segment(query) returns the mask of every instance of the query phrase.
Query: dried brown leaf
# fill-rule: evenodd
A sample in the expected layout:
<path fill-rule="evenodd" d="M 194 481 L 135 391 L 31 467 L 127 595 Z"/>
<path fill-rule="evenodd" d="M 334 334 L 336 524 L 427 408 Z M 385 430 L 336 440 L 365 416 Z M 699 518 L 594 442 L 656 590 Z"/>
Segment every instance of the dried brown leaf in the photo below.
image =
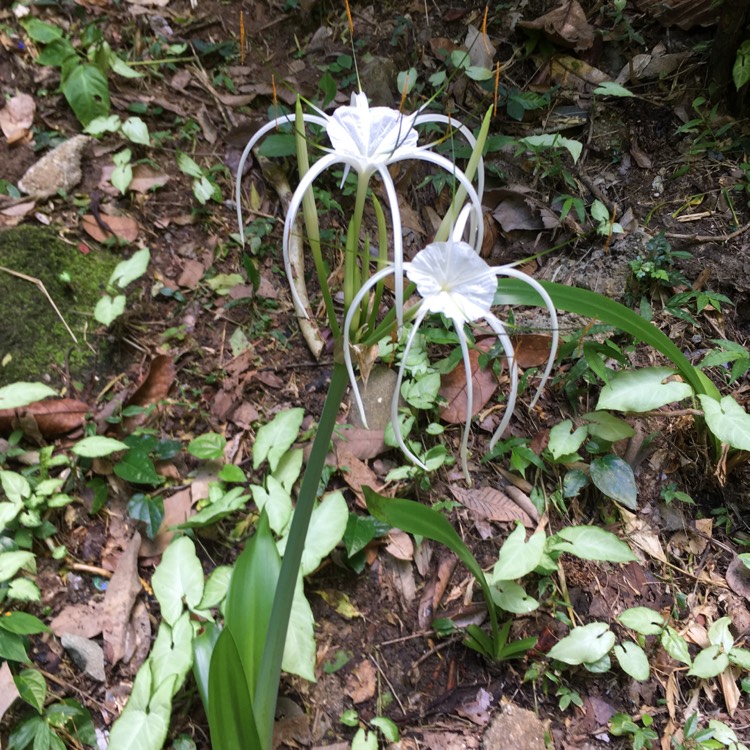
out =
<path fill-rule="evenodd" d="M 444 553 L 439 562 L 435 575 L 429 579 L 426 585 L 418 607 L 418 624 L 423 630 L 429 627 L 436 611 L 440 604 L 457 564 L 457 557 L 451 553 Z"/>
<path fill-rule="evenodd" d="M 78 400 L 65 398 L 42 401 L 31 404 L 22 409 L 0 410 L 0 434 L 8 434 L 14 430 L 21 419 L 33 418 L 40 434 L 44 437 L 51 437 L 65 434 L 81 426 L 85 420 L 86 415 L 90 410 L 89 404 Z"/>
<path fill-rule="evenodd" d="M 474 698 L 461 704 L 457 709 L 457 713 L 461 716 L 468 719 L 473 723 L 482 726 L 486 725 L 490 719 L 490 708 L 494 696 L 483 688 L 480 687 Z"/>
<path fill-rule="evenodd" d="M 440 416 L 443 421 L 450 423 L 464 423 L 469 417 L 467 410 L 467 380 L 463 365 L 460 363 L 453 371 L 442 377 L 442 384 L 439 392 L 442 397 L 446 399 L 447 403 L 441 410 Z M 469 352 L 472 375 L 473 401 L 473 412 L 470 416 L 475 416 L 487 403 L 497 390 L 498 382 L 491 368 L 482 369 L 479 365 L 479 358 L 481 353 L 478 349 L 474 349 Z M 477 342 L 478 348 L 487 351 L 492 347 L 492 339 Z"/>
<path fill-rule="evenodd" d="M 0 720 L 15 700 L 21 696 L 17 689 L 7 661 L 4 661 L 0 669 Z"/>
<path fill-rule="evenodd" d="M 541 31 L 553 41 L 561 46 L 575 49 L 579 51 L 588 49 L 593 45 L 595 34 L 594 28 L 588 21 L 584 10 L 577 0 L 569 0 L 564 4 L 540 17 L 531 21 L 520 21 L 518 25 L 522 27 Z"/>
<path fill-rule="evenodd" d="M 738 557 L 735 557 L 729 565 L 726 574 L 726 581 L 732 591 L 750 601 L 750 571 Z"/>
<path fill-rule="evenodd" d="M 102 214 L 101 218 L 111 230 L 111 234 L 103 230 L 99 225 L 93 215 L 88 214 L 83 216 L 81 226 L 86 233 L 96 241 L 103 242 L 113 235 L 129 242 L 133 242 L 137 239 L 140 229 L 138 222 L 133 217 L 123 216 L 113 216 Z"/>
<path fill-rule="evenodd" d="M 343 445 L 352 455 L 361 460 L 366 460 L 374 458 L 388 450 L 384 440 L 384 430 L 368 430 L 364 428 L 347 427 L 338 431 L 334 438 L 334 446 Z"/>
<path fill-rule="evenodd" d="M 16 226 L 29 214 L 36 208 L 36 200 L 29 200 L 9 206 L 0 210 L 0 227 L 8 228 Z"/>
<path fill-rule="evenodd" d="M 351 698 L 354 704 L 358 704 L 370 699 L 375 696 L 377 683 L 377 674 L 376 669 L 369 659 L 364 659 L 357 665 L 347 677 L 345 691 Z"/>
<path fill-rule="evenodd" d="M 527 527 L 532 526 L 532 522 L 527 513 L 520 508 L 517 503 L 504 493 L 496 489 L 488 487 L 466 489 L 458 487 L 451 487 L 451 491 L 456 500 L 460 502 L 468 509 L 482 519 L 498 522 L 508 523 L 519 520 Z"/>
<path fill-rule="evenodd" d="M 733 717 L 738 707 L 741 695 L 737 682 L 739 675 L 739 670 L 735 667 L 729 667 L 722 672 L 719 677 L 720 683 L 726 706 L 729 716 Z"/>
<path fill-rule="evenodd" d="M 603 83 L 611 80 L 609 75 L 581 60 L 570 56 L 559 56 L 551 59 L 549 70 L 549 78 L 551 83 L 556 84 L 567 90 L 582 92 L 588 92 Z"/>
<path fill-rule="evenodd" d="M 34 118 L 36 106 L 33 97 L 27 94 L 17 94 L 6 101 L 4 106 L 0 111 L 0 128 L 5 136 L 8 143 L 13 144 L 28 137 Z"/>
<path fill-rule="evenodd" d="M 343 478 L 355 494 L 357 505 L 365 511 L 366 505 L 362 488 L 366 486 L 379 493 L 382 487 L 375 474 L 369 466 L 352 453 L 347 444 L 339 442 L 335 446 L 336 462 Z"/>
<path fill-rule="evenodd" d="M 133 175 L 129 187 L 130 190 L 140 193 L 147 193 L 165 185 L 170 179 L 169 175 L 158 171 L 146 164 L 137 164 L 133 169 Z"/>
<path fill-rule="evenodd" d="M 389 553 L 399 560 L 405 561 L 409 561 L 413 560 L 414 552 L 414 545 L 410 536 L 404 531 L 397 529 L 393 529 L 389 534 L 389 542 L 385 549 Z"/>
<path fill-rule="evenodd" d="M 145 408 L 157 404 L 166 398 L 174 381 L 175 374 L 174 361 L 171 356 L 163 355 L 157 355 L 152 361 L 147 374 L 136 390 L 126 402 L 124 406 L 135 406 Z M 136 427 L 142 424 L 147 418 L 145 412 L 124 420 L 123 429 L 129 433 Z"/>
<path fill-rule="evenodd" d="M 95 638 L 102 630 L 101 614 L 102 602 L 96 600 L 65 606 L 59 614 L 54 617 L 50 623 L 50 627 L 53 633 L 59 637 L 65 634 L 79 636 L 85 638 Z"/>
<path fill-rule="evenodd" d="M 192 508 L 192 496 L 190 488 L 184 488 L 164 499 L 164 517 L 157 533 L 153 540 L 146 538 L 142 540 L 139 552 L 139 557 L 154 557 L 162 554 L 172 539 L 175 533 L 171 528 L 187 521 L 193 513 Z"/>
<path fill-rule="evenodd" d="M 514 349 L 515 360 L 519 367 L 523 369 L 540 366 L 546 364 L 550 353 L 552 337 L 546 334 L 523 334 L 525 335 L 511 336 L 511 339 Z"/>
<path fill-rule="evenodd" d="M 117 566 L 108 586 L 102 606 L 101 617 L 105 657 L 112 666 L 125 657 L 131 613 L 137 596 L 141 589 L 141 584 L 138 573 L 138 553 L 141 543 L 140 534 L 136 531 L 118 561 Z"/>
<path fill-rule="evenodd" d="M 408 607 L 416 598 L 416 585 L 413 564 L 409 561 L 401 560 L 389 554 L 386 554 L 381 557 L 383 568 L 388 580 L 388 585 L 392 586 L 404 608 Z"/>

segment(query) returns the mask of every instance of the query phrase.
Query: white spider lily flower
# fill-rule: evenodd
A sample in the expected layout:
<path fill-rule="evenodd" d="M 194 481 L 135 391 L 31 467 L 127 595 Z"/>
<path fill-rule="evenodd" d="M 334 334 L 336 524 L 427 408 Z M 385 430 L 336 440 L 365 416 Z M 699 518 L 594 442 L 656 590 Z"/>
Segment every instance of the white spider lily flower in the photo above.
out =
<path fill-rule="evenodd" d="M 449 172 L 464 189 L 474 209 L 471 219 L 471 239 L 478 246 L 482 243 L 481 198 L 484 186 L 484 170 L 482 160 L 478 163 L 476 189 L 463 172 L 450 160 L 430 150 L 435 144 L 419 145 L 415 127 L 428 123 L 445 124 L 461 133 L 473 150 L 477 141 L 467 127 L 450 116 L 419 111 L 409 115 L 388 107 L 370 107 L 366 95 L 361 92 L 352 94 L 350 105 L 339 107 L 330 116 L 315 107 L 316 114 L 303 114 L 303 121 L 324 127 L 332 147 L 324 149 L 327 153 L 311 166 L 293 194 L 286 216 L 282 248 L 285 267 L 297 309 L 303 309 L 294 285 L 289 254 L 289 242 L 303 197 L 318 176 L 337 163 L 344 166 L 344 180 L 350 169 L 354 169 L 365 182 L 376 172 L 381 177 L 389 204 L 393 234 L 395 278 L 395 292 L 399 328 L 403 322 L 403 243 L 401 219 L 394 181 L 388 169 L 390 165 L 412 159 L 431 163 Z M 241 180 L 245 163 L 251 150 L 264 135 L 283 124 L 294 124 L 295 115 L 282 115 L 262 126 L 248 142 L 239 161 L 235 196 L 240 234 L 244 234 L 241 204 Z"/>
<path fill-rule="evenodd" d="M 463 227 L 458 227 L 449 241 L 431 243 L 418 253 L 413 261 L 402 264 L 407 277 L 414 283 L 421 298 L 403 353 L 391 406 L 391 420 L 395 438 L 401 450 L 414 463 L 424 469 L 424 465 L 406 444 L 401 433 L 398 412 L 399 397 L 406 361 L 420 326 L 428 313 L 440 313 L 451 319 L 456 331 L 461 349 L 467 385 L 467 419 L 463 433 L 460 452 L 464 477 L 470 482 L 467 459 L 470 422 L 473 411 L 472 371 L 465 328 L 466 324 L 484 320 L 496 334 L 502 345 L 508 362 L 511 382 L 504 415 L 490 442 L 491 449 L 504 432 L 512 417 L 518 390 L 518 369 L 512 344 L 504 326 L 491 310 L 497 289 L 497 277 L 503 276 L 521 279 L 532 287 L 541 297 L 549 314 L 552 332 L 551 349 L 547 364 L 531 406 L 535 404 L 551 372 L 558 344 L 557 316 L 551 297 L 536 280 L 508 265 L 490 267 L 477 253 L 471 245 L 459 239 Z M 362 399 L 356 382 L 349 342 L 353 313 L 369 290 L 388 275 L 397 273 L 395 264 L 374 274 L 354 298 L 344 325 L 344 355 L 356 403 L 366 427 L 367 422 Z"/>

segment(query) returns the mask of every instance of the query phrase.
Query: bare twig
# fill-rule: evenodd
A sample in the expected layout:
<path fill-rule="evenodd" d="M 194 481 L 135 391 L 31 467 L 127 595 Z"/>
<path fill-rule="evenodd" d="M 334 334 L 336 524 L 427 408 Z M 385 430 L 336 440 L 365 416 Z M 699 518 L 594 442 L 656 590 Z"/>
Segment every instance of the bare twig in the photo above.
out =
<path fill-rule="evenodd" d="M 298 218 L 293 228 L 289 240 L 289 253 L 293 274 L 293 283 L 301 304 L 295 303 L 295 310 L 302 335 L 316 360 L 320 359 L 325 345 L 310 305 L 304 275 L 304 260 L 303 235 Z M 258 161 L 265 177 L 273 186 L 286 212 L 288 208 L 292 197 L 292 192 L 285 174 L 266 159 L 260 157 Z"/>
<path fill-rule="evenodd" d="M 731 240 L 741 235 L 750 230 L 750 223 L 747 223 L 733 232 L 722 235 L 699 235 L 683 234 L 667 232 L 665 236 L 670 239 L 679 239 L 694 243 L 709 242 L 723 242 Z"/>
<path fill-rule="evenodd" d="M 78 340 L 66 322 L 60 311 L 47 291 L 45 286 L 39 278 L 34 277 L 0 266 L 0 271 L 29 282 L 35 285 L 40 290 L 52 307 L 67 331 L 76 344 L 79 344 Z"/>

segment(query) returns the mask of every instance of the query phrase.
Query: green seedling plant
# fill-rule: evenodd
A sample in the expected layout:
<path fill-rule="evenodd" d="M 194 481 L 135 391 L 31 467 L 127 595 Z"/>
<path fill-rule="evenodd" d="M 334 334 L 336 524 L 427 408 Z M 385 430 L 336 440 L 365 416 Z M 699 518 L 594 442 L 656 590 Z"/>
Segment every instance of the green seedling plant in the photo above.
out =
<path fill-rule="evenodd" d="M 478 139 L 453 118 L 420 110 L 409 117 L 389 108 L 370 108 L 363 92 L 352 96 L 352 104 L 328 115 L 319 110 L 306 115 L 298 102 L 295 118 L 282 114 L 260 129 L 246 147 L 238 172 L 258 139 L 277 128 L 292 124 L 296 136 L 300 183 L 291 200 L 284 227 L 282 252 L 298 315 L 309 316 L 296 286 L 289 249 L 298 211 L 302 211 L 331 329 L 337 337 L 342 334 L 327 286 L 328 271 L 321 250 L 319 225 L 312 186 L 318 176 L 338 163 L 357 174 L 354 212 L 347 233 L 343 290 L 346 310 L 343 347 L 347 366 L 336 364 L 311 454 L 299 490 L 282 562 L 278 561 L 268 515 L 264 508 L 255 534 L 243 553 L 247 561 L 235 570 L 238 612 L 270 613 L 255 620 L 228 618 L 211 656 L 207 709 L 214 747 L 237 746 L 264 749 L 269 746 L 282 656 L 309 523 L 332 430 L 348 376 L 353 376 L 352 346 L 371 347 L 396 327 L 397 335 L 416 314 L 402 358 L 406 359 L 426 313 L 442 312 L 452 319 L 468 366 L 465 322 L 482 317 L 492 324 L 495 320 L 490 310 L 498 273 L 527 279 L 513 269 L 491 269 L 481 261 L 474 270 L 478 278 L 451 279 L 449 270 L 478 259 L 472 246 L 459 238 L 466 232 L 473 243 L 481 243 L 483 226 L 480 199 L 483 183 L 481 152 L 490 122 L 486 116 Z M 455 198 L 433 244 L 411 263 L 404 263 L 398 200 L 388 166 L 406 159 L 424 161 L 453 175 Z M 392 223 L 393 265 L 385 263 L 386 229 L 378 203 L 372 198 L 378 220 L 379 269 L 371 275 L 369 245 L 360 246 L 361 228 L 369 181 L 377 173 L 384 185 Z M 460 133 L 474 151 L 465 172 L 427 146 L 417 147 L 418 125 L 436 122 Z M 310 166 L 305 130 L 307 125 L 324 129 L 333 147 Z M 494 619 L 491 653 L 501 659 L 526 650 L 507 643 L 508 627 L 501 631 Z M 395 280 L 395 309 L 380 322 L 377 315 L 385 277 L 391 273 Z M 461 541 L 440 513 L 417 505 L 430 516 L 442 534 L 454 533 L 451 542 Z M 404 445 L 398 419 L 392 421 L 395 438 L 410 459 L 425 468 L 420 459 Z M 406 315 L 403 300 L 416 289 L 423 300 L 422 310 L 413 306 Z M 432 290 L 446 279 L 454 291 L 442 298 Z M 398 411 L 398 396 L 405 372 L 402 364 L 392 408 Z M 245 230 L 241 214 L 242 197 L 238 180 L 237 195 L 240 229 Z M 463 555 L 470 566 L 483 579 L 477 562 Z M 495 330 L 504 342 L 508 339 L 499 320 Z M 488 638 L 478 631 L 477 645 L 484 649 Z M 261 570 L 265 586 L 249 586 L 246 582 L 260 579 Z M 404 270 L 413 284 L 404 291 Z M 466 465 L 464 446 L 461 462 Z M 476 173 L 477 187 L 471 181 Z"/>
<path fill-rule="evenodd" d="M 709 429 L 734 448 L 742 447 L 744 435 L 736 436 L 737 413 L 726 419 L 721 415 L 736 408 L 749 423 L 750 419 L 730 396 L 719 402 L 717 390 L 665 335 L 631 310 L 596 294 L 549 283 L 538 283 L 507 267 L 492 269 L 474 255 L 483 228 L 476 208 L 482 187 L 481 150 L 485 142 L 487 119 L 476 141 L 452 118 L 418 112 L 410 117 L 386 108 L 369 108 L 365 95 L 360 93 L 330 116 L 319 110 L 305 115 L 299 102 L 295 116 L 279 115 L 259 130 L 246 147 L 239 170 L 257 141 L 275 128 L 293 127 L 301 181 L 291 200 L 284 227 L 282 252 L 298 316 L 309 318 L 290 259 L 289 246 L 296 229 L 297 213 L 302 213 L 333 336 L 342 334 L 327 288 L 327 267 L 321 251 L 320 232 L 312 184 L 324 172 L 338 163 L 357 173 L 355 204 L 345 247 L 343 352 L 347 368 L 335 364 L 330 389 L 309 462 L 301 486 L 269 619 L 247 625 L 258 632 L 243 646 L 251 653 L 242 660 L 232 628 L 214 657 L 232 677 L 209 691 L 208 711 L 212 731 L 223 746 L 233 735 L 252 747 L 267 748 L 286 626 L 298 575 L 305 533 L 319 480 L 323 457 L 348 370 L 358 408 L 363 411 L 353 374 L 357 355 L 353 347 L 366 348 L 383 339 L 395 321 L 397 333 L 406 332 L 405 361 L 427 313 L 439 312 L 451 320 L 463 351 L 467 351 L 465 324 L 482 318 L 492 326 L 512 363 L 512 347 L 506 346 L 504 326 L 489 312 L 493 304 L 531 304 L 545 307 L 554 321 L 554 307 L 574 311 L 623 330 L 663 352 L 686 382 L 671 384 L 663 381 L 675 370 L 647 372 L 642 377 L 650 384 L 657 383 L 662 405 L 696 395 L 703 404 Z M 467 643 L 495 660 L 525 654 L 531 642 L 508 643 L 509 624 L 500 625 L 496 607 L 533 606 L 508 571 L 493 572 L 492 586 L 446 519 L 439 512 L 408 500 L 384 498 L 365 489 L 370 514 L 378 520 L 448 545 L 474 574 L 483 591 L 490 619 L 490 635 L 477 626 L 467 632 Z M 454 174 L 455 199 L 435 239 L 409 263 L 403 260 L 400 217 L 389 165 L 407 159 L 419 159 Z M 373 273 L 368 242 L 364 253 L 360 243 L 363 212 L 370 177 L 377 173 L 383 181 L 391 218 L 394 261 L 386 265 L 381 254 Z M 577 628 L 555 648 L 561 660 L 597 669 L 608 668 L 608 653 L 615 647 L 616 637 L 603 622 Z M 434 121 L 456 129 L 474 149 L 465 173 L 425 146 L 416 152 L 417 126 Z M 398 401 L 405 373 L 402 361 L 392 405 L 392 428 L 397 444 L 415 465 L 427 468 L 403 438 Z M 562 536 L 538 546 L 547 550 L 554 569 L 554 554 L 583 548 L 577 534 L 592 533 L 590 528 L 579 531 L 559 531 Z M 310 166 L 305 127 L 322 128 L 333 146 Z M 257 541 L 249 556 L 275 571 L 266 522 L 261 515 Z M 619 644 L 615 654 L 626 672 L 643 675 L 642 651 L 629 643 Z M 381 321 L 376 317 L 386 276 L 394 275 L 396 307 Z M 634 410 L 622 394 L 628 389 L 613 376 L 608 384 L 623 412 Z M 634 560 L 626 544 L 612 552 L 615 538 L 607 539 L 607 561 Z M 404 309 L 404 296 L 417 292 L 423 306 Z M 263 692 L 254 686 L 250 668 L 266 678 Z M 512 411 L 517 383 L 511 366 L 512 390 L 507 412 Z M 241 214 L 242 196 L 238 180 L 237 199 L 240 228 L 245 229 Z M 462 468 L 467 475 L 465 435 L 461 447 Z M 229 686 L 245 678 L 240 698 Z M 227 699 L 220 708 L 212 707 L 212 695 Z M 378 246 L 383 247 L 383 222 L 378 223 Z M 456 278 L 455 268 L 471 268 L 473 272 Z M 244 576 L 251 581 L 255 565 L 249 563 Z M 242 672 L 228 663 L 252 665 Z M 261 652 L 259 644 L 263 632 L 269 633 Z M 221 681 L 219 667 L 210 672 Z M 238 706 L 252 705 L 251 714 Z M 404 289 L 404 272 L 411 284 Z M 470 183 L 476 173 L 477 187 Z M 643 400 L 635 407 L 645 410 Z"/>
<path fill-rule="evenodd" d="M 344 725 L 352 728 L 356 727 L 357 731 L 352 739 L 351 750 L 376 750 L 380 747 L 378 738 L 379 734 L 385 743 L 395 743 L 399 742 L 400 734 L 397 726 L 392 720 L 382 716 L 375 716 L 364 726 L 355 709 L 349 709 L 342 714 L 339 720 Z"/>
<path fill-rule="evenodd" d="M 708 353 L 699 364 L 700 369 L 705 369 L 710 367 L 722 369 L 728 385 L 732 385 L 750 370 L 750 351 L 740 344 L 726 339 L 712 339 L 711 343 L 719 348 Z"/>
<path fill-rule="evenodd" d="M 148 126 L 140 117 L 132 116 L 123 121 L 119 116 L 115 115 L 95 117 L 83 131 L 98 138 L 106 133 L 120 133 L 130 142 L 137 145 L 150 146 L 151 142 Z M 127 192 L 133 177 L 131 161 L 132 157 L 132 149 L 124 148 L 113 155 L 112 159 L 115 167 L 110 178 L 110 183 L 123 195 Z"/>
<path fill-rule="evenodd" d="M 178 169 L 192 179 L 192 192 L 197 201 L 203 206 L 210 201 L 219 203 L 222 199 L 222 192 L 214 174 L 216 170 L 203 168 L 185 152 L 179 151 L 176 158 Z M 223 166 L 219 169 L 223 170 Z"/>
<path fill-rule="evenodd" d="M 42 50 L 35 60 L 37 64 L 61 68 L 60 88 L 74 113 L 84 127 L 97 118 L 109 116 L 110 102 L 108 72 L 127 78 L 141 78 L 142 74 L 134 70 L 112 50 L 99 29 L 91 25 L 84 28 L 80 47 L 74 46 L 60 27 L 36 18 L 31 18 L 20 21 L 29 37 Z"/>
<path fill-rule="evenodd" d="M 30 713 L 23 715 L 8 738 L 8 747 L 20 750 L 30 747 L 62 749 L 71 745 L 66 740 L 76 738 L 80 744 L 96 742 L 93 724 L 87 710 L 74 700 L 48 702 L 46 679 L 41 672 L 26 666 L 31 662 L 28 655 L 29 637 L 49 632 L 49 628 L 37 617 L 17 608 L 25 602 L 40 602 L 41 593 L 34 579 L 36 572 L 36 557 L 32 547 L 35 541 L 47 542 L 55 559 L 62 559 L 66 553 L 64 546 L 54 546 L 52 539 L 57 530 L 48 517 L 50 511 L 68 506 L 74 500 L 66 491 L 64 476 L 74 465 L 68 456 L 54 454 L 52 445 L 39 449 L 37 462 L 15 471 L 16 463 L 29 455 L 20 445 L 22 434 L 19 430 L 9 436 L 5 452 L 0 455 L 0 654 L 10 669 L 20 698 L 34 710 Z M 0 388 L 0 409 L 20 409 L 42 398 L 56 395 L 52 389 L 40 383 L 16 383 Z"/>
<path fill-rule="evenodd" d="M 142 248 L 134 253 L 130 259 L 118 263 L 108 281 L 106 291 L 95 307 L 94 312 L 95 319 L 104 326 L 109 326 L 125 312 L 127 298 L 123 291 L 126 287 L 141 277 L 146 273 L 150 259 L 150 249 Z"/>
<path fill-rule="evenodd" d="M 685 722 L 681 738 L 672 737 L 672 746 L 677 750 L 722 750 L 726 748 L 730 750 L 747 750 L 747 746 L 738 739 L 736 732 L 723 722 L 716 719 L 710 719 L 705 727 L 701 727 L 700 715 L 695 711 Z"/>
<path fill-rule="evenodd" d="M 723 121 L 718 112 L 719 104 L 715 103 L 712 107 L 705 96 L 698 96 L 691 102 L 691 106 L 696 116 L 676 129 L 676 134 L 688 134 L 692 136 L 688 152 L 692 156 L 698 156 L 710 151 L 724 152 L 732 145 L 734 121 L 727 119 Z"/>
<path fill-rule="evenodd" d="M 88 746 L 96 747 L 97 737 L 92 719 L 87 709 L 74 699 L 64 699 L 45 706 L 46 690 L 42 690 L 43 676 L 42 683 L 36 682 L 21 689 L 16 680 L 21 696 L 38 712 L 24 718 L 14 727 L 8 738 L 7 750 L 37 750 L 41 748 L 45 750 L 66 750 L 66 748 Z M 40 674 L 33 670 L 25 671 Z"/>
<path fill-rule="evenodd" d="M 736 89 L 739 90 L 750 81 L 750 40 L 746 40 L 738 47 L 732 71 L 733 79 Z"/>
<path fill-rule="evenodd" d="M 642 714 L 640 718 L 640 725 L 625 713 L 616 713 L 610 720 L 610 730 L 611 734 L 618 737 L 629 736 L 631 740 L 633 750 L 641 750 L 653 747 L 653 742 L 659 739 L 657 732 L 652 728 L 653 724 L 653 718 L 648 714 Z"/>

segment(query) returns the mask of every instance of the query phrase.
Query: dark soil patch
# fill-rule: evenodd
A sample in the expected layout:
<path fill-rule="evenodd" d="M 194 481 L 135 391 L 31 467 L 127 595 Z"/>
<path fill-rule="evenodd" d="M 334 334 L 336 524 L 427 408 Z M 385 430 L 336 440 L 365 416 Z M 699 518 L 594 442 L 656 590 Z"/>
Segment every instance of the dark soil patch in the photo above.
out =
<path fill-rule="evenodd" d="M 148 428 L 186 441 L 210 429 L 227 435 L 248 472 L 255 427 L 283 408 L 303 406 L 310 422 L 320 414 L 333 359 L 332 343 L 317 363 L 304 346 L 290 304 L 281 257 L 281 212 L 276 195 L 254 162 L 243 181 L 243 202 L 272 227 L 255 249 L 243 251 L 231 237 L 236 231 L 232 183 L 238 148 L 275 107 L 292 104 L 297 93 L 316 101 L 322 75 L 332 70 L 340 104 L 355 87 L 352 71 L 337 63 L 349 51 L 347 18 L 338 3 L 241 3 L 177 0 L 162 12 L 175 33 L 168 41 L 153 33 L 157 12 L 124 3 L 106 11 L 92 5 L 113 48 L 147 64 L 167 54 L 167 44 L 238 42 L 242 12 L 247 44 L 242 57 L 192 56 L 190 61 L 153 66 L 144 80 L 113 79 L 113 111 L 124 118 L 137 105 L 153 133 L 166 133 L 153 148 L 133 146 L 133 161 L 146 160 L 171 179 L 160 191 L 120 196 L 101 176 L 122 141 L 106 137 L 86 156 L 83 181 L 75 195 L 52 199 L 36 206 L 61 235 L 101 252 L 81 228 L 78 206 L 89 208 L 92 194 L 104 210 L 137 218 L 141 242 L 153 251 L 149 273 L 129 295 L 127 312 L 111 330 L 97 332 L 116 357 L 82 390 L 99 395 L 102 383 L 121 383 L 122 395 L 142 380 L 154 355 L 167 353 L 176 363 L 176 384 Z M 642 685 L 617 670 L 595 676 L 579 667 L 562 673 L 549 665 L 544 654 L 567 630 L 562 620 L 611 622 L 625 606 L 646 606 L 687 620 L 690 611 L 710 598 L 712 618 L 728 610 L 723 574 L 747 527 L 748 473 L 741 465 L 723 489 L 716 482 L 706 446 L 696 445 L 693 418 L 638 420 L 641 437 L 658 430 L 660 437 L 636 465 L 640 496 L 639 517 L 670 552 L 669 566 L 648 558 L 624 568 L 565 559 L 562 581 L 540 581 L 556 604 L 515 620 L 512 638 L 539 637 L 537 648 L 521 661 L 489 665 L 454 638 L 441 639 L 418 623 L 420 597 L 434 576 L 435 562 L 420 573 L 373 545 L 362 574 L 354 576 L 340 557 L 310 578 L 307 588 L 317 622 L 318 683 L 288 679 L 282 690 L 308 718 L 285 735 L 288 747 L 350 741 L 354 731 L 339 722 L 342 711 L 354 707 L 363 721 L 385 714 L 400 726 L 403 747 L 480 747 L 485 725 L 470 711 L 481 688 L 492 696 L 491 712 L 506 701 L 534 710 L 547 722 L 557 747 L 626 747 L 626 740 L 604 739 L 612 711 L 652 714 L 662 735 L 672 730 L 664 703 L 680 673 L 674 660 L 654 656 L 660 671 Z M 549 102 L 517 121 L 502 106 L 491 134 L 525 136 L 547 128 L 558 104 L 581 108 L 585 117 L 558 132 L 585 144 L 584 157 L 575 165 L 565 154 L 545 164 L 509 149 L 489 153 L 488 213 L 496 209 L 498 191 L 514 184 L 534 189 L 537 205 L 551 206 L 558 195 L 572 195 L 586 205 L 600 198 L 630 233 L 626 240 L 598 235 L 585 223 L 504 230 L 487 214 L 495 239 L 485 253 L 494 262 L 516 260 L 566 242 L 566 248 L 536 261 L 532 272 L 551 278 L 559 268 L 610 283 L 614 266 L 622 270 L 641 248 L 626 244 L 665 231 L 674 249 L 694 253 L 678 265 L 690 284 L 709 271 L 707 286 L 730 297 L 736 305 L 703 314 L 697 329 L 662 312 L 661 301 L 673 291 L 657 286 L 642 293 L 653 303 L 655 321 L 697 359 L 712 338 L 747 344 L 750 333 L 750 256 L 742 123 L 733 124 L 733 147 L 720 143 L 694 153 L 695 135 L 675 134 L 703 83 L 694 46 L 711 36 L 709 30 L 669 31 L 668 52 L 690 52 L 689 63 L 670 77 L 633 83 L 638 99 L 595 98 L 551 79 L 543 72 L 553 54 L 571 53 L 514 27 L 516 14 L 529 19 L 549 10 L 548 2 L 491 10 L 488 26 L 508 89 L 551 93 Z M 378 103 L 399 105 L 394 76 L 413 65 L 424 79 L 441 68 L 440 45 L 464 42 L 468 22 L 481 27 L 484 5 L 455 6 L 414 2 L 404 6 L 352 4 L 364 87 L 372 84 Z M 50 674 L 56 695 L 79 697 L 105 730 L 119 713 L 131 688 L 132 668 L 110 669 L 106 686 L 83 680 L 52 636 L 34 640 L 34 661 Z M 0 78 L 31 94 L 43 83 L 50 93 L 38 99 L 37 145 L 81 131 L 52 80 L 40 81 L 41 70 L 15 46 L 0 48 Z M 520 408 L 510 432 L 543 446 L 546 432 L 572 410 L 593 408 L 595 390 L 582 385 L 564 392 L 572 359 L 561 364 L 557 382 L 531 414 Z M 35 298 L 0 314 L 0 357 L 61 326 L 45 301 Z M 645 46 L 614 38 L 604 9 L 590 8 L 591 19 L 605 34 L 585 59 L 614 78 L 637 50 L 654 48 L 664 29 L 644 20 Z M 98 596 L 99 580 L 48 560 L 40 571 L 45 606 L 55 613 L 65 605 Z M 66 516 L 68 551 L 79 561 L 97 567 L 112 554 L 110 525 L 82 513 Z M 414 206 L 405 246 L 416 251 L 432 234 L 431 213 L 448 199 L 409 172 L 398 175 L 399 186 Z M 464 508 L 449 515 L 484 567 L 492 566 L 511 524 L 478 525 Z M 473 129 L 493 100 L 492 91 L 458 75 L 440 101 Z M 610 503 L 592 492 L 551 513 L 550 525 L 620 523 Z M 71 266 L 73 279 L 88 277 L 92 257 L 70 248 L 76 263 L 36 244 L 49 293 L 57 301 L 71 296 L 58 274 Z M 175 167 L 175 151 L 184 151 L 206 168 L 228 165 L 214 174 L 224 193 L 222 202 L 197 205 L 189 178 Z M 207 726 L 197 694 L 188 691 L 175 704 L 172 735 L 191 735 L 199 748 L 208 747 Z M 435 616 L 479 617 L 469 577 L 459 565 Z M 206 570 L 236 558 L 229 522 L 202 541 Z M 37 156 L 30 144 L 0 145 L 5 180 L 15 183 Z M 325 220 L 330 267 L 337 268 L 350 198 L 342 197 L 343 214 L 333 208 Z M 390 490 L 432 503 L 445 500 L 459 476 L 447 470 L 427 490 L 401 484 Z M 682 722 L 696 708 L 727 720 L 719 691 L 707 696 L 693 680 L 694 700 L 678 699 Z M 697 553 L 677 535 L 721 506 L 712 540 Z M 61 357 L 46 355 L 23 374 L 71 385 L 64 346 Z M 678 513 L 659 498 L 670 481 L 698 500 L 697 512 Z M 476 482 L 494 487 L 509 467 L 505 459 L 476 467 Z M 551 495 L 561 478 L 528 472 L 527 481 Z M 492 426 L 492 415 L 475 430 L 473 452 L 480 457 Z M 81 29 L 81 7 L 67 5 L 53 14 Z M 243 282 L 220 294 L 212 283 L 221 274 L 239 274 Z M 395 454 L 368 462 L 380 479 L 399 459 Z M 560 710 L 560 685 L 579 694 L 581 704 Z M 174 464 L 168 481 L 180 486 L 195 464 Z M 346 596 L 352 608 L 343 616 L 320 592 Z M 74 295 L 75 309 L 91 311 L 100 291 L 97 284 L 92 296 Z M 354 704 L 361 676 L 372 679 L 373 692 Z M 508 62 L 533 37 L 540 53 Z M 0 385 L 20 377 L 13 360 L 0 373 Z M 749 721 L 742 705 L 731 720 L 739 734 Z M 29 226 L 23 234 L 25 245 L 47 237 Z M 628 355 L 649 365 L 654 354 L 638 348 Z M 341 653 L 351 656 L 341 670 L 325 669 Z M 0 265 L 7 265 L 6 235 L 0 234 Z M 449 428 L 444 441 L 455 448 L 459 429 Z M 248 265 L 258 270 L 258 289 L 247 276 Z M 747 376 L 732 387 L 745 399 Z M 0 271 L 0 295 L 6 303 L 7 279 Z M 147 605 L 155 623 L 159 607 L 151 596 Z M 20 34 L 16 20 L 5 16 L 7 26 Z M 330 487 L 346 487 L 339 475 Z M 323 185 L 335 192 L 333 176 Z"/>

